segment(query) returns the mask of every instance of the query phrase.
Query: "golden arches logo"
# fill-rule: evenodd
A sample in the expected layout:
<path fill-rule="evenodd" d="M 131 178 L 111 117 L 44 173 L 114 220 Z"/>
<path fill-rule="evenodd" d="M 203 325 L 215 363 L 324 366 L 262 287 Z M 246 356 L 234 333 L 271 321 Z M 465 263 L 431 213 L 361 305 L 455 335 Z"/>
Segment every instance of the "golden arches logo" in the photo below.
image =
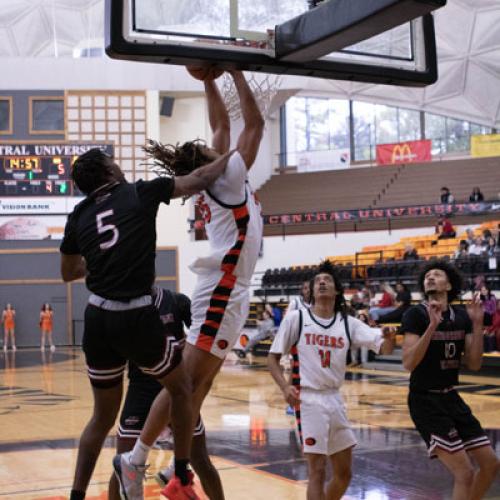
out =
<path fill-rule="evenodd" d="M 396 144 L 393 148 L 391 159 L 391 163 L 410 161 L 411 163 L 416 156 L 416 154 L 412 153 L 411 146 L 407 143 L 402 144 Z"/>

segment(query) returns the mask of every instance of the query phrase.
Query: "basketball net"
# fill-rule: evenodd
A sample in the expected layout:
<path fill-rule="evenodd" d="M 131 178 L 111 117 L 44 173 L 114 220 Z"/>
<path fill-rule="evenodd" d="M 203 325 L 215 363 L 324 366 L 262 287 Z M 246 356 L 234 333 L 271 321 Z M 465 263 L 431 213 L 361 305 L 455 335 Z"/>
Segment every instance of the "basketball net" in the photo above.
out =
<path fill-rule="evenodd" d="M 281 76 L 268 74 L 263 78 L 259 80 L 253 75 L 246 80 L 255 98 L 263 117 L 266 118 L 273 98 L 278 92 L 281 82 Z M 228 74 L 224 72 L 221 93 L 225 103 L 229 115 L 232 120 L 238 120 L 241 116 L 241 110 L 239 96 L 232 77 Z"/>

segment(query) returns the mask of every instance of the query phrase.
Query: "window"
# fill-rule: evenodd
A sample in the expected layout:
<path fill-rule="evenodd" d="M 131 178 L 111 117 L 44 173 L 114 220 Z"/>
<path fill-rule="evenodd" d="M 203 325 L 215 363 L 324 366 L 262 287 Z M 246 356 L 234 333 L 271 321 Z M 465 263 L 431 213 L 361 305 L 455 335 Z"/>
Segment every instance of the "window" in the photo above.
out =
<path fill-rule="evenodd" d="M 0 97 L 0 135 L 9 135 L 13 133 L 13 124 L 12 101 L 12 97 Z"/>
<path fill-rule="evenodd" d="M 64 98 L 58 97 L 45 97 L 30 97 L 30 134 L 65 134 Z"/>

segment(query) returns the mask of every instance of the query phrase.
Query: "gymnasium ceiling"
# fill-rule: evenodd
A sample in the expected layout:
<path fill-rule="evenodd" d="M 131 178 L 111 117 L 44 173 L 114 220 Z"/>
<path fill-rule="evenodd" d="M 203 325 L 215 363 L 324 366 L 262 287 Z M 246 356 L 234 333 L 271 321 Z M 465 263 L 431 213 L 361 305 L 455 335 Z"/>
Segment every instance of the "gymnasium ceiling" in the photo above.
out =
<path fill-rule="evenodd" d="M 301 88 L 306 92 L 389 104 L 425 110 L 500 128 L 500 0 L 448 0 L 448 5 L 435 14 L 439 64 L 439 83 L 425 89 L 413 89 L 290 77 L 283 80 L 284 94 L 290 94 Z M 1 0 L 0 23 L 0 57 L 7 58 L 73 57 L 75 50 L 98 46 L 102 41 L 104 29 L 103 12 L 103 0 Z M 35 89 L 37 85 L 35 77 L 30 85 Z"/>

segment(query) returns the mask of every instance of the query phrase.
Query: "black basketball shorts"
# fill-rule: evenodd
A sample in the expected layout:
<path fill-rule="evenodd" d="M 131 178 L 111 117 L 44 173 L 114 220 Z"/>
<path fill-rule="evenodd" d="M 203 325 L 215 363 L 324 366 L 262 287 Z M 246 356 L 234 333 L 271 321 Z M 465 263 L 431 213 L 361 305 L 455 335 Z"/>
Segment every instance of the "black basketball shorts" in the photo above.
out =
<path fill-rule="evenodd" d="M 411 417 L 417 429 L 427 445 L 429 457 L 434 459 L 437 455 L 434 451 L 438 448 L 453 453 L 463 450 L 467 451 L 491 444 L 479 422 L 473 415 L 469 407 L 454 389 L 448 392 L 440 393 L 424 392 L 426 393 L 409 392 L 408 403 Z"/>
<path fill-rule="evenodd" d="M 133 363 L 129 363 L 129 383 L 124 405 L 120 417 L 120 423 L 118 431 L 118 438 L 135 440 L 139 438 L 141 432 L 153 402 L 156 397 L 163 387 L 156 380 L 140 371 Z M 194 436 L 201 435 L 205 429 L 200 416 L 193 432 Z"/>
<path fill-rule="evenodd" d="M 121 383 L 128 360 L 132 361 L 146 374 L 158 379 L 162 378 L 178 365 L 182 357 L 183 340 L 178 340 L 172 337 L 167 337 L 157 309 L 152 305 L 124 310 L 108 310 L 89 303 L 85 312 L 85 322 L 83 340 L 83 349 L 85 354 L 89 377 L 92 385 L 98 388 L 109 388 Z"/>

